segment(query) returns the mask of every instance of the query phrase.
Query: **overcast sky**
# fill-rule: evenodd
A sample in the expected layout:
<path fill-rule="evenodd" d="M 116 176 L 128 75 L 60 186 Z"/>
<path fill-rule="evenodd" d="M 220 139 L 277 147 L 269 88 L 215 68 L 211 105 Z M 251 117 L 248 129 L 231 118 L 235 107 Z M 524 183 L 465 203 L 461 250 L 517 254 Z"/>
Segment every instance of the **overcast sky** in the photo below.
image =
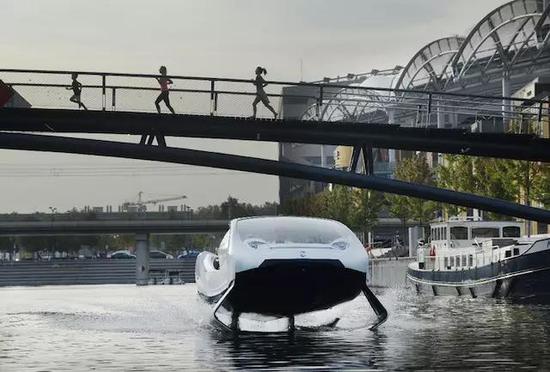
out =
<path fill-rule="evenodd" d="M 316 80 L 324 77 L 364 72 L 404 65 L 417 50 L 432 40 L 450 35 L 463 34 L 491 10 L 508 1 L 500 0 L 247 0 L 176 0 L 172 1 L 110 0 L 0 0 L 2 12 L 2 53 L 0 67 L 12 68 L 156 73 L 160 64 L 167 65 L 170 74 L 251 78 L 256 65 L 265 65 L 272 80 Z M 72 207 L 116 205 L 135 199 L 141 190 L 147 199 L 187 194 L 186 203 L 193 207 L 220 202 L 230 195 L 252 203 L 278 200 L 278 179 L 274 177 L 189 167 L 174 168 L 165 164 L 29 152 L 0 151 L 0 212 L 23 212 L 46 211 L 52 206 L 63 212 Z M 169 139 L 169 145 L 207 149 L 276 159 L 277 145 L 177 139 Z M 300 71 L 300 60 L 303 64 L 303 77 Z"/>

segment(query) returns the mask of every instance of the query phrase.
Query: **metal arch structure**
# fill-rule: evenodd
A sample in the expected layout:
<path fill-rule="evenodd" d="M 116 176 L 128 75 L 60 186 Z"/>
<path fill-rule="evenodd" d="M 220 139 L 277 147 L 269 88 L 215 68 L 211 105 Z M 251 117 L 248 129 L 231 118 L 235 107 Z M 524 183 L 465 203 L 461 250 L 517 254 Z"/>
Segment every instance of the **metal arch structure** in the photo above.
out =
<path fill-rule="evenodd" d="M 532 71 L 540 61 L 541 57 L 550 58 L 550 51 L 547 47 L 549 35 L 546 26 L 549 21 L 550 7 L 544 8 L 544 0 L 514 0 L 495 9 L 481 20 L 471 31 L 456 54 L 453 63 L 453 70 L 455 81 L 463 85 L 471 81 L 481 80 L 487 82 L 494 78 L 499 79 L 517 69 L 527 67 L 528 71 Z"/>
<path fill-rule="evenodd" d="M 387 118 L 386 109 L 389 104 L 395 101 L 395 97 L 392 93 L 384 92 L 368 89 L 358 89 L 358 87 L 351 86 L 348 88 L 343 88 L 325 102 L 319 103 L 315 103 L 309 106 L 302 115 L 301 120 L 311 121 L 342 122 L 382 123 L 387 122 Z"/>
<path fill-rule="evenodd" d="M 452 36 L 433 41 L 421 48 L 411 59 L 402 71 L 394 89 L 416 89 L 436 91 L 444 91 L 448 81 L 452 81 L 453 75 L 452 66 L 454 59 L 465 39 L 460 36 Z"/>
<path fill-rule="evenodd" d="M 400 75 L 400 69 L 394 69 L 375 72 L 371 73 L 364 81 L 359 84 L 353 84 L 348 87 L 336 89 L 332 94 L 326 95 L 326 99 L 321 99 L 307 108 L 301 116 L 301 120 L 315 120 L 329 122 L 337 122 L 341 121 L 367 123 L 388 123 L 388 106 L 396 102 L 396 96 L 393 89 L 396 80 Z M 378 77 L 384 80 L 375 84 L 370 82 Z"/>

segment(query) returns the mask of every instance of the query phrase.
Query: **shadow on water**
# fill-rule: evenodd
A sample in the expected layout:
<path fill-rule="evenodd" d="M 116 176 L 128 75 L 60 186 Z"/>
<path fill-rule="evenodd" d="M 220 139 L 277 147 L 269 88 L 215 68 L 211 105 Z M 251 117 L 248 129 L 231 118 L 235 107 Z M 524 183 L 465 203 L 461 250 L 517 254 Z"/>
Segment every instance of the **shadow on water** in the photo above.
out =
<path fill-rule="evenodd" d="M 254 333 L 247 333 L 235 334 L 213 330 L 210 335 L 217 345 L 218 350 L 222 350 L 226 353 L 225 358 L 231 359 L 234 367 L 247 369 L 256 368 L 324 368 L 328 369 L 341 368 L 374 368 L 380 357 L 384 355 L 385 335 L 378 332 L 369 334 L 359 342 L 355 336 L 351 341 L 349 332 L 333 331 L 297 331 L 293 333 L 268 334 Z"/>

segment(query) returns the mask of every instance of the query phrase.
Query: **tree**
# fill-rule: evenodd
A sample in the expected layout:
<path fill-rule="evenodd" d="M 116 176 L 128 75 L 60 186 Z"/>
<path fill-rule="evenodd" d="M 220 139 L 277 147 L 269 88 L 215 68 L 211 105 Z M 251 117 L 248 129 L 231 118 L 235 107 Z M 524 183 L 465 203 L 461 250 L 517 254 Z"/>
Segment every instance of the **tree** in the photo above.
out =
<path fill-rule="evenodd" d="M 319 217 L 322 217 L 339 221 L 348 226 L 352 225 L 353 221 L 352 219 L 353 201 L 352 190 L 350 187 L 338 185 L 334 185 L 332 189 L 325 189 L 320 195 L 320 204 Z"/>
<path fill-rule="evenodd" d="M 535 201 L 548 206 L 550 189 L 550 167 L 544 163 L 476 157 L 468 157 L 456 155 L 445 155 L 443 164 L 438 169 L 438 185 L 443 188 L 485 196 L 530 205 Z M 493 219 L 502 219 L 506 217 L 493 213 L 487 213 L 486 217 Z M 461 208 L 448 206 L 450 213 L 456 214 Z"/>
<path fill-rule="evenodd" d="M 387 197 L 390 214 L 400 219 L 403 224 L 403 234 L 406 235 L 406 221 L 413 220 L 421 224 L 426 224 L 434 218 L 434 214 L 438 207 L 437 203 L 416 198 L 408 197 L 397 195 L 388 195 Z M 395 171 L 395 178 L 402 181 L 426 185 L 435 185 L 435 177 L 433 172 L 423 155 L 414 155 L 413 157 L 406 159 L 399 163 Z"/>
<path fill-rule="evenodd" d="M 363 189 L 353 189 L 352 201 L 353 207 L 351 219 L 352 218 L 351 227 L 361 232 L 363 241 L 366 242 L 366 237 L 368 232 L 371 232 L 378 222 L 378 217 L 385 201 L 383 195 L 379 192 Z"/>

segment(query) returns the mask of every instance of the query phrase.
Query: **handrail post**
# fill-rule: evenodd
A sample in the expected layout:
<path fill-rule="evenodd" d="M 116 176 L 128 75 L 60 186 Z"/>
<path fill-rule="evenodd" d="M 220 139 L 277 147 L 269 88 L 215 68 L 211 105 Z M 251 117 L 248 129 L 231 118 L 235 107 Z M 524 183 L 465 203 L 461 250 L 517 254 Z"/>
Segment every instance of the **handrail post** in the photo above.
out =
<path fill-rule="evenodd" d="M 324 92 L 324 87 L 321 85 L 319 89 L 319 99 L 317 107 L 318 107 L 317 118 L 318 116 L 318 121 L 322 121 L 322 116 L 321 118 L 323 102 L 324 96 L 323 98 Z"/>
<path fill-rule="evenodd" d="M 540 101 L 539 104 L 538 111 L 538 115 L 537 119 L 538 123 L 537 130 L 537 135 L 541 136 L 541 135 L 543 132 L 543 113 L 544 105 L 543 101 Z"/>
<path fill-rule="evenodd" d="M 106 75 L 103 74 L 102 77 L 102 110 L 105 111 L 106 109 Z"/>
<path fill-rule="evenodd" d="M 210 115 L 213 116 L 214 116 L 215 113 L 217 108 L 217 98 L 215 92 L 215 80 L 212 79 L 210 82 L 211 83 L 210 90 Z"/>
<path fill-rule="evenodd" d="M 116 111 L 116 89 L 114 86 L 112 89 L 112 102 L 111 109 L 112 111 Z"/>

